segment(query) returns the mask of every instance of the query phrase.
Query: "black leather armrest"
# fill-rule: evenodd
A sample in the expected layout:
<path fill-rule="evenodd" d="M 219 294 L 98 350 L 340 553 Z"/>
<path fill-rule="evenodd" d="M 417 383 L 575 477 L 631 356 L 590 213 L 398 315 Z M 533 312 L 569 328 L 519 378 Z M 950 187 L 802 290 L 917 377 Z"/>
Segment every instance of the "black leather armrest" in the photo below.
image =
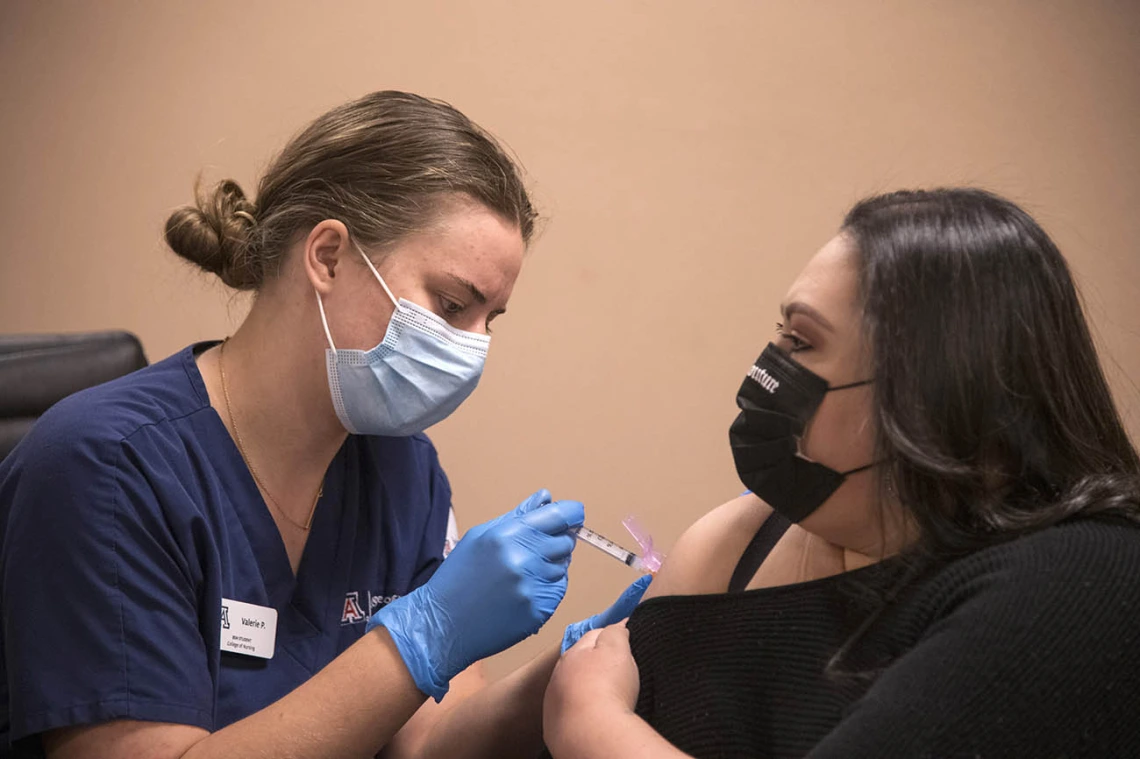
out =
<path fill-rule="evenodd" d="M 139 340 L 132 333 L 117 331 L 94 333 L 32 335 L 0 335 L 0 458 L 4 457 L 40 415 L 56 402 L 77 391 L 110 380 L 146 366 L 147 361 Z"/>

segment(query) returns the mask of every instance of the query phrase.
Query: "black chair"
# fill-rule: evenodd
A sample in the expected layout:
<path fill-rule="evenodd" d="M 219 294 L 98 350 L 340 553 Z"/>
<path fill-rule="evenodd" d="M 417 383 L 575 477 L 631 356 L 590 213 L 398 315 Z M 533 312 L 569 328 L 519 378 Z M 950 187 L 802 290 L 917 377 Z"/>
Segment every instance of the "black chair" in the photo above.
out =
<path fill-rule="evenodd" d="M 42 413 L 59 400 L 79 390 L 102 383 L 146 366 L 147 360 L 137 337 L 126 331 L 91 333 L 59 334 L 0 335 L 0 460 L 6 457 Z"/>

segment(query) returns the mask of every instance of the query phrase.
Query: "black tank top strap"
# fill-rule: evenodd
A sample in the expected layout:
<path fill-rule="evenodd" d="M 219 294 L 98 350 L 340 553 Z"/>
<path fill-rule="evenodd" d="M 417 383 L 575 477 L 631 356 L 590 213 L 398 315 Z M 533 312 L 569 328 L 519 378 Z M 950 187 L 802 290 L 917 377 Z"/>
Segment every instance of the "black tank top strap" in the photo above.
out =
<path fill-rule="evenodd" d="M 734 571 L 728 586 L 728 592 L 738 592 L 744 590 L 772 549 L 793 523 L 778 512 L 773 512 L 760 527 L 744 551 Z"/>

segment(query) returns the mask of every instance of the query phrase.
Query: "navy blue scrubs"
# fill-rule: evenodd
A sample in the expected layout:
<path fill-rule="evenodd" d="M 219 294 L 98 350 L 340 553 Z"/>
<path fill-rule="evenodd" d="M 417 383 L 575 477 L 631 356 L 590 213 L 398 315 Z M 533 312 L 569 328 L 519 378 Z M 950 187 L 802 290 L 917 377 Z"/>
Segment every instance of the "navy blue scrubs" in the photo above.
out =
<path fill-rule="evenodd" d="M 448 537 L 451 492 L 432 445 L 425 436 L 389 438 L 350 435 L 330 465 L 298 573 L 294 576 L 274 521 L 221 418 L 211 406 L 194 357 L 210 344 L 200 344 L 126 377 L 71 396 L 50 409 L 0 468 L 0 757 L 14 741 L 21 755 L 39 756 L 38 734 L 55 728 L 120 719 L 172 722 L 216 730 L 263 708 L 296 688 L 362 636 L 368 616 L 382 605 L 424 583 L 441 563 Z M 273 608 L 278 612 L 275 654 L 268 660 L 219 650 L 222 598 Z"/>

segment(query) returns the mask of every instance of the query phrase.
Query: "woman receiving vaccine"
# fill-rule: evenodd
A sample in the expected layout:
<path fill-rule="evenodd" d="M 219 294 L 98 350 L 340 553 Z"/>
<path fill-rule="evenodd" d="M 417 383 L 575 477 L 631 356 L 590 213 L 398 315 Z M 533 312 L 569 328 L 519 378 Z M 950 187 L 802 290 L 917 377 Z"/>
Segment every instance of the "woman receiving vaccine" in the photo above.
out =
<path fill-rule="evenodd" d="M 839 233 L 812 258 L 786 294 L 772 341 L 758 337 L 758 357 L 742 379 L 728 438 L 740 481 L 751 491 L 703 516 L 678 542 L 629 624 L 588 633 L 562 660 L 546 692 L 545 739 L 556 759 L 800 758 L 1140 757 L 1140 461 L 1112 400 L 1068 266 L 1054 243 L 1029 215 L 1007 200 L 974 188 L 897 192 L 864 200 L 851 209 Z"/>

